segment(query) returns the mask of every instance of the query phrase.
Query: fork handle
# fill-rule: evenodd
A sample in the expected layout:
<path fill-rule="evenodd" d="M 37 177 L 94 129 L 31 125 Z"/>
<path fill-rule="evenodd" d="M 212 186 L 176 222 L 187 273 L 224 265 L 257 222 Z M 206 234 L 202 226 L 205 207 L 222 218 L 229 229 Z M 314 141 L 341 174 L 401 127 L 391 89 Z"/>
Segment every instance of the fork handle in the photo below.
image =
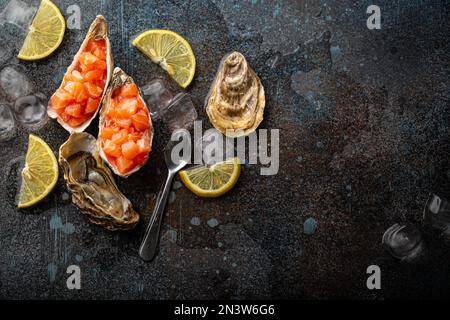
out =
<path fill-rule="evenodd" d="M 168 175 L 161 194 L 158 198 L 150 221 L 146 231 L 139 250 L 139 254 L 142 259 L 146 261 L 150 261 L 153 260 L 156 254 L 158 246 L 160 229 L 164 211 L 174 174 L 175 173 L 169 170 Z"/>

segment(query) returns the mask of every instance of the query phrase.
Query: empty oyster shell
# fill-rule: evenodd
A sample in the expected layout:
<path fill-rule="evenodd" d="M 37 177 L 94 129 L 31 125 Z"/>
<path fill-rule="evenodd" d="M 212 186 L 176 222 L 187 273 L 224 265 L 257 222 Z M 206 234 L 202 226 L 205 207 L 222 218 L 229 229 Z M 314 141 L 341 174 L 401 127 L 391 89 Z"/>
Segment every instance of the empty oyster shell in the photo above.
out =
<path fill-rule="evenodd" d="M 126 230 L 134 228 L 140 219 L 138 213 L 133 210 L 131 202 L 120 192 L 114 180 L 110 171 L 99 156 L 96 140 L 93 136 L 87 133 L 72 133 L 67 141 L 60 147 L 59 156 L 59 163 L 63 170 L 65 180 L 69 190 L 72 194 L 72 201 L 84 213 L 88 216 L 90 221 L 95 224 L 100 225 L 110 230 Z"/>
<path fill-rule="evenodd" d="M 110 107 L 112 109 L 112 99 L 116 89 L 119 89 L 126 84 L 135 84 L 135 83 L 132 77 L 127 75 L 121 68 L 117 67 L 114 70 L 111 82 L 105 93 L 101 106 L 99 125 L 98 145 L 101 157 L 116 174 L 124 178 L 139 170 L 147 161 L 151 149 L 153 137 L 153 128 L 149 110 L 138 88 L 137 99 L 140 99 L 140 105 L 146 109 L 145 112 L 148 118 L 147 129 L 143 132 L 136 131 L 148 144 L 149 150 L 142 154 L 144 156 L 144 160 L 135 165 L 125 172 L 121 172 L 118 167 L 117 164 L 110 160 L 104 151 L 102 143 L 103 139 L 102 135 L 103 131 L 103 128 L 112 126 L 118 129 L 122 128 L 113 122 L 115 122 L 108 116 Z M 132 123 L 130 127 L 134 127 Z"/>
<path fill-rule="evenodd" d="M 221 63 L 207 99 L 206 111 L 211 122 L 215 128 L 224 134 L 231 137 L 237 137 L 247 135 L 253 132 L 258 126 L 263 119 L 263 115 L 265 104 L 265 100 L 264 89 L 259 78 L 249 65 L 244 56 L 238 52 L 233 52 L 225 56 Z"/>
<path fill-rule="evenodd" d="M 85 130 L 96 116 L 101 104 L 101 100 L 103 97 L 110 81 L 113 68 L 113 61 L 110 42 L 109 39 L 108 26 L 106 20 L 102 15 L 97 15 L 91 25 L 84 40 L 83 41 L 71 64 L 67 69 L 65 75 L 71 74 L 78 66 L 80 57 L 88 45 L 91 39 L 98 40 L 104 39 L 106 44 L 106 78 L 101 97 L 96 110 L 87 120 L 80 125 L 75 127 L 71 125 L 60 116 L 58 114 L 55 106 L 52 101 L 58 91 L 53 94 L 49 102 L 47 110 L 48 116 L 58 121 L 64 129 L 71 133 L 72 132 L 81 132 Z M 65 80 L 63 80 L 58 90 L 62 89 L 65 84 Z"/>

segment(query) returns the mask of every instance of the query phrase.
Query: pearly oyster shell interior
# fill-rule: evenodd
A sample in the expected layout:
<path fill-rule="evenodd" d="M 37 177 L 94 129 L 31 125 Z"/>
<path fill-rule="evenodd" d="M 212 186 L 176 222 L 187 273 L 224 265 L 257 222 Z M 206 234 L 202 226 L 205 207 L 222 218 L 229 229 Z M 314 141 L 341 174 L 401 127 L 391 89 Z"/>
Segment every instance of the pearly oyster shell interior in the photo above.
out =
<path fill-rule="evenodd" d="M 238 52 L 233 52 L 224 57 L 220 65 L 206 102 L 206 111 L 211 122 L 215 128 L 224 134 L 230 137 L 237 137 L 247 135 L 251 133 L 256 129 L 263 119 L 263 115 L 265 104 L 265 98 L 264 89 L 260 80 L 243 55 Z"/>
<path fill-rule="evenodd" d="M 120 68 L 116 67 L 113 72 L 110 84 L 106 90 L 100 108 L 99 127 L 98 146 L 101 158 L 108 164 L 115 174 L 123 178 L 127 177 L 139 170 L 145 163 L 136 167 L 132 170 L 126 174 L 121 174 L 115 166 L 109 162 L 105 154 L 101 145 L 101 130 L 105 123 L 109 104 L 110 105 L 112 96 L 114 92 L 114 90 L 119 88 L 126 84 L 135 83 L 132 77 L 128 75 Z M 152 146 L 152 142 L 154 133 L 149 109 L 148 111 L 148 120 L 149 122 L 148 135 L 150 147 Z M 142 95 L 139 91 L 139 97 L 144 106 L 148 109 L 144 98 L 142 98 Z"/>
<path fill-rule="evenodd" d="M 126 230 L 134 228 L 140 219 L 138 213 L 133 210 L 131 202 L 121 193 L 116 184 L 110 171 L 100 157 L 98 152 L 96 140 L 93 136 L 87 133 L 72 133 L 67 141 L 60 147 L 59 156 L 59 163 L 63 170 L 65 180 L 68 188 L 72 195 L 72 201 L 82 212 L 88 216 L 90 221 L 95 224 L 100 225 L 110 230 Z"/>
<path fill-rule="evenodd" d="M 82 43 L 71 64 L 67 69 L 65 74 L 72 72 L 78 65 L 80 55 L 84 50 L 88 44 L 90 39 L 105 39 L 106 43 L 106 53 L 107 73 L 104 90 L 103 91 L 102 98 L 103 98 L 111 78 L 114 63 L 112 55 L 111 46 L 109 39 L 108 25 L 105 18 L 101 15 L 98 15 L 91 24 L 86 36 Z M 48 105 L 47 113 L 50 118 L 56 119 L 60 125 L 70 133 L 75 132 L 83 132 L 89 125 L 96 116 L 100 108 L 100 105 L 96 111 L 88 121 L 84 122 L 81 126 L 74 128 L 71 126 L 58 116 L 51 103 L 51 98 Z"/>

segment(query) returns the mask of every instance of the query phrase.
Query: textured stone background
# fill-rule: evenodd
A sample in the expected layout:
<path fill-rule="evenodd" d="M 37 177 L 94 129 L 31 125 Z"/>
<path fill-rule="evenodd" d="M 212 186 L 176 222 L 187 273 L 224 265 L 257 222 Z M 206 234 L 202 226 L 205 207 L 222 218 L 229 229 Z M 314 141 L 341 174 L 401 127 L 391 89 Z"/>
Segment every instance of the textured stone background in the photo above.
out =
<path fill-rule="evenodd" d="M 167 78 L 165 74 L 130 45 L 134 36 L 149 28 L 166 28 L 179 32 L 192 44 L 198 63 L 196 77 L 189 90 L 201 119 L 206 120 L 203 102 L 220 60 L 229 51 L 238 50 L 246 55 L 265 85 L 267 102 L 263 128 L 280 128 L 280 172 L 274 176 L 259 176 L 259 166 L 245 166 L 237 186 L 223 198 L 212 200 L 199 199 L 183 187 L 174 189 L 162 230 L 161 251 L 155 262 L 145 263 L 137 256 L 137 249 L 153 208 L 157 192 L 165 174 L 161 150 L 169 138 L 163 123 L 156 122 L 155 148 L 147 165 L 127 180 L 117 179 L 120 187 L 142 215 L 142 223 L 130 233 L 112 233 L 90 224 L 68 200 L 62 180 L 46 202 L 29 211 L 18 211 L 15 206 L 21 157 L 26 153 L 28 131 L 21 129 L 13 140 L 1 144 L 0 229 L 0 298 L 176 299 L 181 298 L 359 298 L 365 299 L 448 296 L 450 289 L 450 246 L 433 230 L 422 226 L 428 251 L 424 260 L 411 264 L 397 262 L 381 248 L 381 235 L 393 222 L 410 221 L 420 226 L 423 206 L 435 177 L 441 174 L 448 160 L 449 96 L 449 27 L 450 7 L 447 1 L 376 0 L 382 11 L 382 30 L 367 30 L 365 9 L 374 1 L 289 0 L 192 1 L 54 1 L 64 14 L 68 5 L 76 3 L 81 7 L 82 30 L 67 30 L 62 46 L 49 59 L 31 63 L 19 62 L 13 56 L 10 61 L 24 69 L 40 91 L 49 97 L 55 90 L 95 14 L 103 14 L 109 22 L 115 63 L 129 72 L 141 86 L 155 77 Z M 36 133 L 56 150 L 68 135 L 56 122 L 50 122 Z M 382 291 L 366 290 L 366 267 L 377 263 L 382 269 Z M 82 290 L 71 291 L 66 288 L 66 267 L 76 263 L 82 268 Z M 5 27 L 0 31 L 18 51 L 22 40 L 13 27 Z M 310 216 L 319 223 L 313 235 L 304 235 L 304 221 Z M 87 130 L 96 135 L 95 123 Z M 204 130 L 210 127 L 209 121 L 203 121 Z M 6 0 L 0 0 L 0 9 L 6 5 Z"/>

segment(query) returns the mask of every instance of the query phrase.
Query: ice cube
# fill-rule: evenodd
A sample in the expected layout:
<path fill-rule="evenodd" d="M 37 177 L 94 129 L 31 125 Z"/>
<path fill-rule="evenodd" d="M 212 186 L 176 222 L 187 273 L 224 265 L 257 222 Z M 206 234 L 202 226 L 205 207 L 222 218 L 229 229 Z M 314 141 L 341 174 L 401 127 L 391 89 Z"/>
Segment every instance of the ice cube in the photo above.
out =
<path fill-rule="evenodd" d="M 141 89 L 151 113 L 152 117 L 158 118 L 163 110 L 170 104 L 173 98 L 172 92 L 168 89 L 163 80 L 159 79 L 154 79 L 149 83 L 143 86 Z"/>
<path fill-rule="evenodd" d="M 424 245 L 420 231 L 415 227 L 411 224 L 400 224 L 396 223 L 386 230 L 384 234 L 382 239 L 382 243 L 393 256 L 403 261 L 410 261 L 415 259 L 423 253 Z"/>
<path fill-rule="evenodd" d="M 12 66 L 5 66 L 0 73 L 0 85 L 8 97 L 13 100 L 16 100 L 17 98 L 25 96 L 31 93 L 33 89 L 31 83 L 25 74 L 18 70 Z"/>
<path fill-rule="evenodd" d="M 430 194 L 424 210 L 424 219 L 431 223 L 432 227 L 433 227 L 441 231 L 445 236 L 450 238 L 450 204 L 443 196 L 439 196 L 435 194 Z"/>
<path fill-rule="evenodd" d="M 0 25 L 4 26 L 5 23 L 9 23 L 14 25 L 20 28 L 25 31 L 26 31 L 31 23 L 37 8 L 33 6 L 31 6 L 24 2 L 20 0 L 11 0 L 0 13 Z"/>
<path fill-rule="evenodd" d="M 194 142 L 194 148 L 195 164 L 202 164 L 211 165 L 215 163 L 224 161 L 234 156 L 234 141 L 230 138 L 224 136 L 216 129 L 213 128 L 206 130 L 202 137 Z M 202 160 L 200 162 L 200 155 Z"/>
<path fill-rule="evenodd" d="M 44 96 L 39 94 L 22 97 L 16 100 L 14 106 L 14 111 L 16 120 L 25 126 L 32 127 L 36 129 L 43 126 L 47 120 L 47 108 L 45 103 Z"/>
<path fill-rule="evenodd" d="M 2 141 L 6 141 L 10 139 L 15 135 L 16 131 L 13 114 L 10 109 L 9 105 L 8 105 L 4 103 L 0 103 L 0 142 Z"/>
<path fill-rule="evenodd" d="M 197 118 L 197 113 L 189 94 L 185 93 L 181 93 L 176 95 L 168 106 L 160 111 L 162 120 L 166 123 L 169 129 L 173 131 L 174 130 L 183 128 L 188 129 L 193 123 Z"/>
<path fill-rule="evenodd" d="M 8 45 L 8 40 L 2 35 L 0 35 L 0 44 L 1 42 L 0 49 L 0 65 L 1 65 L 7 62 L 7 60 L 14 56 L 13 54 L 13 50 L 9 44 Z"/>

